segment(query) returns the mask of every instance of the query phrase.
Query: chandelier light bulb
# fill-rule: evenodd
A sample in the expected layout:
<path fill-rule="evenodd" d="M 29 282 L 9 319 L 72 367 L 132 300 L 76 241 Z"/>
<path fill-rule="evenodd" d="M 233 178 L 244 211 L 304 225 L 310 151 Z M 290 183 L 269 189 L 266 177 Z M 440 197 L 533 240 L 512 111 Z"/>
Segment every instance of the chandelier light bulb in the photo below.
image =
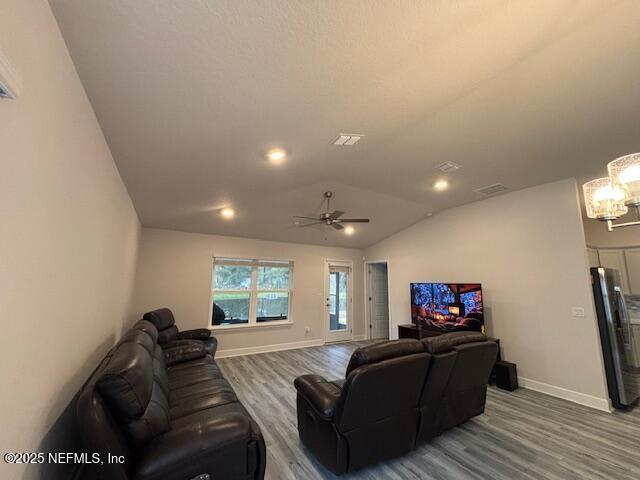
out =
<path fill-rule="evenodd" d="M 614 186 L 621 189 L 623 193 L 623 201 L 626 206 L 635 207 L 640 207 L 640 153 L 635 153 L 618 158 L 608 164 L 609 175 Z"/>
<path fill-rule="evenodd" d="M 625 196 L 624 191 L 620 188 L 614 185 L 609 177 L 599 178 L 583 185 L 583 190 L 588 217 L 604 221 L 610 220 L 614 220 L 626 214 L 628 210 L 623 201 Z"/>

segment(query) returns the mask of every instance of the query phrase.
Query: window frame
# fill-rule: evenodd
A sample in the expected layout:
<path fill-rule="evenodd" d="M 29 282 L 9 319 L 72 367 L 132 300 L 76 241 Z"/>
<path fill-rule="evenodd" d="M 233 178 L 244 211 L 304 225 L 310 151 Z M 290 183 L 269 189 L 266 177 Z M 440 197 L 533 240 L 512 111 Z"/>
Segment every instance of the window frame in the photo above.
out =
<path fill-rule="evenodd" d="M 248 258 L 215 256 L 211 268 L 211 284 L 209 300 L 209 311 L 208 326 L 209 330 L 224 331 L 251 328 L 262 328 L 272 326 L 292 325 L 292 301 L 294 290 L 293 286 L 294 278 L 294 260 L 288 260 L 265 258 Z M 247 323 L 242 323 L 226 325 L 212 325 L 213 299 L 215 293 L 249 293 L 249 311 Z M 247 289 L 223 289 L 215 288 L 215 265 L 234 265 L 251 267 L 251 287 Z M 272 293 L 284 292 L 288 293 L 287 319 L 269 320 L 258 321 L 258 297 L 260 293 Z M 287 289 L 267 289 L 258 287 L 258 268 L 267 266 L 276 267 L 289 267 L 289 284 Z"/>

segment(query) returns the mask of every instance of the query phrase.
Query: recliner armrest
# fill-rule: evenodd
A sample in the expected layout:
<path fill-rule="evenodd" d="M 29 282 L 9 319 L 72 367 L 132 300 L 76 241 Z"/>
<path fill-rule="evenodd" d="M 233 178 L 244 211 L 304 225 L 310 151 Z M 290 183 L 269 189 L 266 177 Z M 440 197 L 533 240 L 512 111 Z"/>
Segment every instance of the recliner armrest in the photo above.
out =
<path fill-rule="evenodd" d="M 165 357 L 166 365 L 170 366 L 192 360 L 195 360 L 206 357 L 207 353 L 204 345 L 201 341 L 185 340 L 179 340 L 170 342 L 162 347 Z"/>
<path fill-rule="evenodd" d="M 341 394 L 341 389 L 334 383 L 330 382 L 318 375 L 304 375 L 294 379 L 294 385 L 299 394 L 305 398 L 317 414 L 325 420 L 332 420 L 335 410 L 336 403 Z"/>
<path fill-rule="evenodd" d="M 203 340 L 207 340 L 211 335 L 211 331 L 208 329 L 202 328 L 200 329 L 196 329 L 181 331 L 177 334 L 177 339 L 184 339 Z"/>
<path fill-rule="evenodd" d="M 223 415 L 212 415 L 207 419 L 201 419 L 172 430 L 153 439 L 140 453 L 134 468 L 133 479 L 145 479 L 182 480 L 202 474 L 210 474 L 212 478 L 224 478 L 230 468 L 242 469 L 242 473 L 246 475 L 247 466 L 241 465 L 234 467 L 227 463 L 235 457 L 246 457 L 249 443 L 253 440 L 251 422 L 247 416 L 235 412 Z"/>

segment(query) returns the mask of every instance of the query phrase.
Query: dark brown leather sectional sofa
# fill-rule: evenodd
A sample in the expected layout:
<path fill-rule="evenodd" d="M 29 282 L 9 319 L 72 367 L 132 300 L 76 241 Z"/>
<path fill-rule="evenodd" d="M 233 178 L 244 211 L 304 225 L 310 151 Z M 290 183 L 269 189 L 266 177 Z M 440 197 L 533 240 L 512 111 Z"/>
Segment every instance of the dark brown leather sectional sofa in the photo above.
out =
<path fill-rule="evenodd" d="M 140 320 L 106 356 L 80 392 L 77 405 L 77 413 L 84 451 L 91 456 L 98 453 L 105 464 L 86 464 L 81 479 L 102 480 L 205 480 L 226 479 L 259 480 L 264 477 L 266 453 L 263 438 L 258 426 L 239 401 L 230 385 L 223 376 L 210 352 L 214 346 L 212 342 L 183 338 L 169 348 L 166 343 L 164 348 L 158 344 L 158 330 L 150 321 Z M 124 458 L 124 463 L 107 463 L 108 455 Z M 164 317 L 157 320 L 164 326 L 171 319 L 163 311 Z"/>
<path fill-rule="evenodd" d="M 395 457 L 410 451 L 418 444 L 431 438 L 484 412 L 488 379 L 495 362 L 498 350 L 497 344 L 479 333 L 457 332 L 421 340 L 405 339 L 380 343 L 358 349 L 353 354 L 346 371 L 345 380 L 328 381 L 317 375 L 304 375 L 296 379 L 298 427 L 300 438 L 304 444 L 323 465 L 335 474 L 355 471 L 367 465 Z"/>

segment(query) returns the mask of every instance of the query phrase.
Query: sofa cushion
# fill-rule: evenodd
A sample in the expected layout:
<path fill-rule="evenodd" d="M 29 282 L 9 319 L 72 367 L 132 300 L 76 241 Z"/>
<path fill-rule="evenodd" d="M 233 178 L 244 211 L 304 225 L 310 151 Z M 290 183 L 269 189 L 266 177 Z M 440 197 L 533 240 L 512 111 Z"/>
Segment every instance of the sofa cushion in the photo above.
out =
<path fill-rule="evenodd" d="M 157 382 L 162 389 L 164 393 L 168 396 L 169 392 L 169 383 L 167 369 L 166 365 L 164 352 L 162 348 L 157 344 L 154 353 L 153 361 L 154 373 L 154 381 Z"/>
<path fill-rule="evenodd" d="M 154 324 L 146 320 L 140 320 L 134 324 L 132 328 L 134 330 L 139 330 L 143 331 L 148 334 L 151 338 L 153 343 L 157 343 L 158 339 L 158 331 Z"/>
<path fill-rule="evenodd" d="M 150 400 L 144 412 L 140 417 L 125 424 L 125 429 L 134 447 L 140 447 L 144 445 L 153 438 L 170 430 L 170 410 L 167 397 L 157 382 L 154 382 Z"/>
<path fill-rule="evenodd" d="M 211 356 L 207 355 L 207 356 L 195 360 L 191 360 L 180 363 L 167 367 L 167 372 L 176 372 L 191 369 L 191 368 L 206 365 L 216 365 L 215 360 Z"/>
<path fill-rule="evenodd" d="M 256 468 L 256 460 L 250 463 L 252 459 L 248 456 L 247 444 L 254 439 L 253 426 L 250 417 L 241 412 L 223 415 L 215 414 L 202 415 L 195 419 L 182 422 L 166 434 L 155 439 L 140 453 L 140 457 L 133 469 L 131 478 L 135 480 L 180 480 L 200 478 L 200 475 L 207 474 L 206 478 L 216 479 L 245 478 L 258 478 L 250 473 Z"/>
<path fill-rule="evenodd" d="M 128 341 L 120 344 L 115 350 L 96 384 L 98 390 L 113 409 L 123 419 L 134 419 L 140 417 L 144 412 L 151 398 L 154 383 L 153 364 L 152 357 L 143 345 L 132 341 Z"/>
<path fill-rule="evenodd" d="M 207 382 L 206 385 L 207 390 L 190 395 L 184 394 L 180 399 L 172 401 L 170 408 L 170 413 L 172 420 L 201 411 L 217 407 L 224 405 L 239 402 L 234 390 L 223 380 L 218 384 Z"/>
<path fill-rule="evenodd" d="M 154 324 L 158 331 L 160 332 L 174 325 L 175 323 L 175 319 L 171 310 L 167 308 L 161 308 L 156 310 L 145 313 L 143 317 L 144 319 L 149 321 Z"/>
<path fill-rule="evenodd" d="M 375 363 L 389 359 L 417 353 L 421 353 L 425 350 L 420 341 L 413 339 L 399 339 L 401 340 L 386 341 L 359 348 L 355 350 L 350 359 L 345 376 L 347 378 L 352 371 L 361 366 Z"/>
<path fill-rule="evenodd" d="M 161 345 L 176 339 L 178 335 L 179 331 L 177 326 L 173 325 L 169 327 L 159 331 L 158 338 L 158 343 Z"/>
<path fill-rule="evenodd" d="M 486 336 L 479 332 L 453 332 L 433 337 L 429 337 L 422 340 L 425 349 L 428 353 L 437 354 L 451 351 L 455 346 L 476 342 L 482 342 L 487 340 Z"/>
<path fill-rule="evenodd" d="M 124 335 L 128 340 L 121 342 L 113 352 L 110 359 L 96 383 L 96 388 L 113 410 L 117 420 L 123 427 L 131 444 L 135 448 L 139 448 L 154 437 L 168 431 L 170 427 L 169 405 L 167 396 L 160 382 L 156 381 L 156 375 L 154 371 L 154 356 L 148 351 L 146 346 L 138 342 L 140 335 L 149 338 L 146 333 L 134 330 L 134 334 Z"/>
<path fill-rule="evenodd" d="M 120 345 L 128 342 L 138 344 L 145 348 L 146 351 L 151 355 L 153 355 L 156 345 L 154 338 L 146 332 L 142 330 L 138 329 L 131 329 L 124 334 L 121 338 L 117 345 Z"/>
<path fill-rule="evenodd" d="M 205 358 L 207 354 L 203 342 L 192 340 L 181 340 L 170 342 L 173 346 L 170 348 L 162 348 L 164 349 L 166 364 L 170 366 L 198 359 Z"/>
<path fill-rule="evenodd" d="M 168 370 L 169 382 L 169 388 L 172 390 L 203 382 L 210 380 L 220 379 L 224 378 L 217 365 L 214 364 L 195 366 L 193 368 L 178 370 L 179 371 Z"/>

